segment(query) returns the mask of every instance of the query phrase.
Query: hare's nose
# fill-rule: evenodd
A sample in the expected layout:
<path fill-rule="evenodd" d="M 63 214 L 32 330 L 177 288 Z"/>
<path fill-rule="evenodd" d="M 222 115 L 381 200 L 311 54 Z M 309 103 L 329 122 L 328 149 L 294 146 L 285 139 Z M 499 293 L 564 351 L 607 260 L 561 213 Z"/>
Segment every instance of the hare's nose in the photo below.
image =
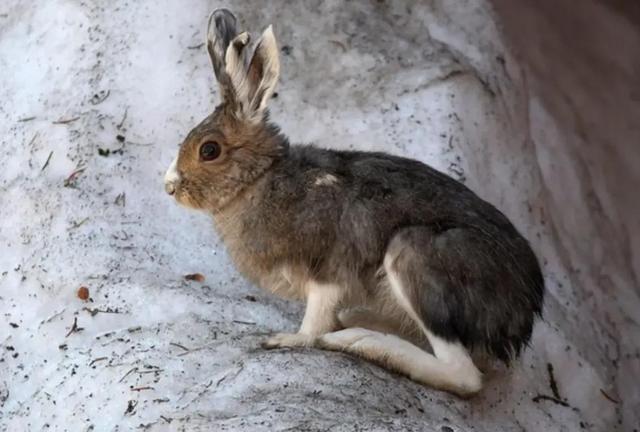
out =
<path fill-rule="evenodd" d="M 165 191 L 170 195 L 174 195 L 176 190 L 175 185 L 174 183 L 165 183 Z"/>
<path fill-rule="evenodd" d="M 170 195 L 174 195 L 176 191 L 176 187 L 180 180 L 179 174 L 177 170 L 177 157 L 171 164 L 164 177 L 165 191 Z"/>

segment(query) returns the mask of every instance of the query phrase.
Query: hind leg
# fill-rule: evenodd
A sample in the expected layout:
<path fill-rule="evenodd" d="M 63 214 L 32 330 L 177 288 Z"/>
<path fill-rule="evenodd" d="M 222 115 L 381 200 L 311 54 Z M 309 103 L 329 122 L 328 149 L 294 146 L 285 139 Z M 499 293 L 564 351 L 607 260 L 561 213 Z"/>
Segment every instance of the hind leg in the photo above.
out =
<path fill-rule="evenodd" d="M 464 360 L 466 353 L 454 346 L 449 349 L 441 347 L 440 353 L 446 352 L 454 361 L 445 361 L 419 348 L 415 345 L 397 336 L 390 334 L 385 334 L 362 328 L 350 328 L 322 335 L 316 342 L 316 346 L 323 349 L 344 352 L 356 355 L 388 369 L 402 374 L 419 383 L 455 394 L 461 397 L 470 397 L 479 391 L 482 387 L 481 374 L 475 367 L 470 359 Z"/>
<path fill-rule="evenodd" d="M 415 381 L 465 397 L 476 393 L 482 388 L 482 374 L 474 364 L 466 348 L 458 342 L 445 339 L 434 334 L 425 324 L 416 305 L 415 291 L 426 289 L 416 284 L 429 283 L 429 277 L 420 277 L 420 273 L 426 270 L 421 253 L 422 242 L 416 242 L 413 236 L 397 235 L 390 244 L 384 260 L 384 266 L 389 287 L 394 299 L 422 331 L 428 340 L 433 350 L 433 354 L 427 352 L 410 343 L 395 336 L 358 328 L 352 328 L 324 335 L 318 341 L 319 346 L 328 349 L 344 351 L 360 356 L 406 375 Z"/>
<path fill-rule="evenodd" d="M 398 258 L 407 258 L 401 255 L 414 253 L 409 248 L 401 250 L 396 256 L 393 250 L 388 252 L 384 264 L 388 279 L 390 288 L 399 304 L 421 329 L 429 341 L 433 350 L 433 356 L 435 361 L 431 361 L 433 367 L 422 367 L 416 379 L 427 384 L 441 381 L 445 383 L 445 388 L 458 394 L 477 393 L 481 388 L 481 373 L 474 364 L 466 348 L 458 342 L 448 341 L 435 335 L 426 325 L 416 310 L 406 283 L 412 280 L 401 273 L 395 264 Z"/>

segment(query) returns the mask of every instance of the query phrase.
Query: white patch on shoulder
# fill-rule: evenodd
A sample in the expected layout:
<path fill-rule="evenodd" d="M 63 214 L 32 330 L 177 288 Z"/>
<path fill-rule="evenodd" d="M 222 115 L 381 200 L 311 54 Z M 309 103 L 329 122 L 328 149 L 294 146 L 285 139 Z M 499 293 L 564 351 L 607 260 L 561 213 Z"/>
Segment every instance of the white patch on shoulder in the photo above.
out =
<path fill-rule="evenodd" d="M 336 184 L 338 183 L 338 178 L 331 174 L 326 174 L 320 176 L 315 179 L 314 185 L 319 186 L 326 186 Z"/>

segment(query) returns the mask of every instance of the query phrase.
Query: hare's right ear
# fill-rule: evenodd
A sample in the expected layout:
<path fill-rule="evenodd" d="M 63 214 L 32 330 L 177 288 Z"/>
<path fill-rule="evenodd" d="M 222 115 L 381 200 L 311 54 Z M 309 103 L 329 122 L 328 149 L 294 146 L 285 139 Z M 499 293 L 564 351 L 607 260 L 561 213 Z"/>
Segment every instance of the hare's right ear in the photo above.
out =
<path fill-rule="evenodd" d="M 227 9 L 217 9 L 209 16 L 207 35 L 207 48 L 217 80 L 220 85 L 223 99 L 227 97 L 232 89 L 230 79 L 225 69 L 226 63 L 225 59 L 227 50 L 232 40 L 237 36 L 236 19 L 234 15 Z"/>

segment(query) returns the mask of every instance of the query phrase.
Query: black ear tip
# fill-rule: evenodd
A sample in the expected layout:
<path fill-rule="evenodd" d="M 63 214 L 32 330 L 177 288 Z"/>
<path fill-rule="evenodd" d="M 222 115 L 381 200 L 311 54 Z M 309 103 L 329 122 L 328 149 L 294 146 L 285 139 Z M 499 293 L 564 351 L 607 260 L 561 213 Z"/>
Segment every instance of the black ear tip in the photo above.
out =
<path fill-rule="evenodd" d="M 236 18 L 231 11 L 225 8 L 218 8 L 212 12 L 210 18 L 210 22 L 215 22 L 217 27 L 225 25 L 231 24 L 235 26 L 236 22 Z"/>
<path fill-rule="evenodd" d="M 227 9 L 222 8 L 214 10 L 210 17 L 208 24 L 208 40 L 219 39 L 222 43 L 223 48 L 226 49 L 229 43 L 236 35 L 236 17 Z"/>

